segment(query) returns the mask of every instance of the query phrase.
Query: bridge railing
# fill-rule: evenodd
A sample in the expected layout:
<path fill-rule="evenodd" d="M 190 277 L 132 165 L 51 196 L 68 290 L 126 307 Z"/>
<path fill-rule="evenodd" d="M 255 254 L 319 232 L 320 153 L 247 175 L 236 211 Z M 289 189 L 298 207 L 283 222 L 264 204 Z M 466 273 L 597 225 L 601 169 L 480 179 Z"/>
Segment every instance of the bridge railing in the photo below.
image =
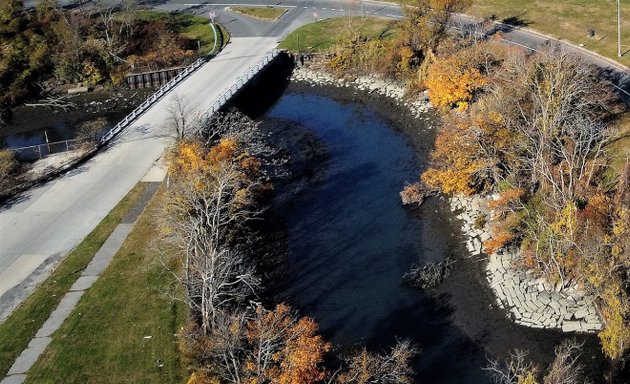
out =
<path fill-rule="evenodd" d="M 281 50 L 277 49 L 274 49 L 266 53 L 266 54 L 262 59 L 253 66 L 244 74 L 237 79 L 232 86 L 228 88 L 212 103 L 210 107 L 201 114 L 201 118 L 204 120 L 211 116 L 218 111 L 247 83 L 268 64 L 278 56 Z"/>
<path fill-rule="evenodd" d="M 180 72 L 167 83 L 162 86 L 122 120 L 115 126 L 101 137 L 99 144 L 104 145 L 140 116 L 167 93 L 171 91 L 175 86 L 193 72 L 203 65 L 207 60 L 203 58 L 200 58 Z"/>

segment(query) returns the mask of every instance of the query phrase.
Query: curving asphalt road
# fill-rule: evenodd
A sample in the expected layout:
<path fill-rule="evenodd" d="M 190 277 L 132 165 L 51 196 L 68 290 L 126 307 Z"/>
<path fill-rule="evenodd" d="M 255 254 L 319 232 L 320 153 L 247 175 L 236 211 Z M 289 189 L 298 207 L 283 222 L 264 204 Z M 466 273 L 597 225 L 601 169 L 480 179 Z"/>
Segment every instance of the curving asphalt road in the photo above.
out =
<path fill-rule="evenodd" d="M 146 0 L 142 2 L 156 9 L 185 11 L 200 14 L 215 13 L 216 19 L 228 28 L 232 36 L 232 41 L 225 50 L 191 76 L 131 126 L 108 149 L 74 171 L 26 193 L 13 203 L 0 208 L 0 323 L 48 272 L 52 264 L 76 246 L 147 172 L 160 157 L 173 136 L 163 123 L 167 118 L 166 108 L 177 94 L 186 96 L 192 103 L 202 109 L 210 104 L 243 73 L 290 31 L 312 21 L 351 13 L 401 19 L 403 10 L 395 4 L 370 1 L 356 2 L 345 0 L 233 0 L 196 2 L 192 0 Z M 276 22 L 265 22 L 228 12 L 225 7 L 245 4 L 257 6 L 272 5 L 286 7 L 288 11 Z M 607 70 L 610 79 L 627 97 L 628 73 L 624 67 L 574 46 L 566 45 L 591 62 Z M 506 42 L 534 49 L 548 41 L 547 37 L 529 31 L 499 26 Z M 456 21 L 463 24 L 474 22 L 466 16 L 459 16 Z M 65 4 L 72 5 L 73 0 L 63 0 Z"/>

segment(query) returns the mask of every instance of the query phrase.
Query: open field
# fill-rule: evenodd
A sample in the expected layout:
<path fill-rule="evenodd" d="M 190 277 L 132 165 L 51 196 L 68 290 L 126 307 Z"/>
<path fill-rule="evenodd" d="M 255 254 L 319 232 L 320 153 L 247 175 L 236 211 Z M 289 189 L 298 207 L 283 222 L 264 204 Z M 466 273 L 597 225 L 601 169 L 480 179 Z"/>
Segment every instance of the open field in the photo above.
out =
<path fill-rule="evenodd" d="M 166 268 L 175 269 L 177 264 L 163 245 L 156 218 L 159 213 L 160 198 L 165 193 L 162 187 L 138 220 L 134 228 L 108 268 L 99 279 L 84 295 L 72 314 L 54 335 L 51 343 L 40 359 L 29 372 L 27 382 L 36 383 L 84 382 L 91 383 L 175 383 L 184 381 L 185 371 L 180 359 L 176 334 L 185 321 L 186 309 L 177 302 L 173 302 L 166 297 L 171 288 L 165 283 L 173 280 Z"/>
<path fill-rule="evenodd" d="M 257 7 L 237 6 L 233 6 L 229 8 L 235 12 L 240 13 L 252 17 L 263 20 L 272 21 L 276 20 L 288 11 L 286 8 L 274 7 Z"/>
<path fill-rule="evenodd" d="M 364 37 L 371 38 L 382 36 L 387 36 L 393 33 L 393 21 L 385 19 L 370 17 L 354 17 L 352 18 L 342 17 L 332 18 L 308 24 L 293 31 L 280 43 L 279 47 L 296 52 L 320 52 L 325 51 L 334 45 L 353 36 L 353 30 Z"/>
<path fill-rule="evenodd" d="M 32 338 L 57 306 L 62 298 L 69 290 L 98 250 L 138 199 L 141 195 L 145 188 L 145 184 L 138 184 L 127 195 L 76 248 L 71 252 L 67 256 L 48 278 L 44 281 L 24 303 L 16 309 L 8 319 L 0 325 L 0 378 L 5 375 L 17 357 L 26 347 Z"/>

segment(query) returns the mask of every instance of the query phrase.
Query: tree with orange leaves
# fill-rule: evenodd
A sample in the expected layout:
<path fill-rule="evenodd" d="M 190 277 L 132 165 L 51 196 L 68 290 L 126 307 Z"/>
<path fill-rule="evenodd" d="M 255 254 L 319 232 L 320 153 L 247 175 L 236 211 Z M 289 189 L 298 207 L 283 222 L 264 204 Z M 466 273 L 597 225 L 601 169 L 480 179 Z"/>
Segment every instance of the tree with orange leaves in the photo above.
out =
<path fill-rule="evenodd" d="M 476 180 L 476 175 L 484 169 L 485 163 L 480 155 L 480 151 L 473 132 L 463 123 L 455 118 L 446 123 L 436 139 L 435 148 L 431 154 L 432 166 L 422 174 L 421 178 L 423 182 L 431 188 L 439 190 L 445 193 L 462 193 L 468 195 L 473 193 Z"/>
<path fill-rule="evenodd" d="M 477 64 L 473 59 L 472 50 L 463 50 L 447 56 L 435 58 L 428 67 L 427 78 L 425 84 L 427 87 L 430 99 L 433 105 L 441 109 L 446 110 L 455 107 L 460 110 L 464 110 L 468 108 L 468 104 L 475 92 L 485 85 L 487 81 L 486 77 L 482 74 Z"/>
<path fill-rule="evenodd" d="M 247 340 L 251 347 L 250 356 L 245 364 L 246 369 L 250 374 L 249 383 L 308 384 L 322 381 L 326 376 L 326 372 L 322 365 L 325 354 L 331 349 L 331 345 L 316 333 L 319 327 L 313 319 L 306 317 L 298 318 L 293 310 L 286 305 L 280 304 L 272 311 L 266 310 L 260 306 L 256 310 L 256 316 L 247 326 Z"/>

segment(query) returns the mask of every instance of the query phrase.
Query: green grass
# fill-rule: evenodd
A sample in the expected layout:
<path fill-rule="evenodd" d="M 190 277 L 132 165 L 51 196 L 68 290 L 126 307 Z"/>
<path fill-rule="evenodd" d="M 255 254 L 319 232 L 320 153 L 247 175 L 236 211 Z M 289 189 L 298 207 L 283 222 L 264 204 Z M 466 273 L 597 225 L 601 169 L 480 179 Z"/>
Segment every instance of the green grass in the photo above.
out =
<path fill-rule="evenodd" d="M 172 279 L 165 266 L 176 271 L 177 261 L 164 255 L 173 255 L 161 241 L 156 219 L 165 190 L 161 188 L 142 215 L 110 265 L 97 281 L 84 295 L 78 305 L 62 326 L 54 335 L 50 345 L 39 360 L 28 373 L 27 383 L 170 383 L 184 382 L 186 375 L 185 367 L 181 364 L 176 334 L 183 325 L 187 311 L 183 304 L 170 302 L 163 294 L 171 289 L 164 284 Z M 164 367 L 158 367 L 158 359 Z"/>
<path fill-rule="evenodd" d="M 196 44 L 196 40 L 200 42 L 200 54 L 204 55 L 211 52 L 214 44 L 214 35 L 213 30 L 208 19 L 202 16 L 184 13 L 172 13 L 153 11 L 139 11 L 138 18 L 142 20 L 161 20 L 172 26 L 178 33 L 182 37 Z M 229 35 L 226 29 L 218 24 L 214 24 L 218 26 L 218 39 L 217 46 L 220 48 L 225 46 L 229 40 Z"/>
<path fill-rule="evenodd" d="M 29 342 L 52 312 L 57 306 L 63 296 L 75 282 L 89 262 L 145 189 L 145 185 L 139 183 L 122 200 L 74 250 L 70 252 L 52 273 L 31 295 L 22 305 L 18 307 L 6 321 L 0 325 L 0 377 L 4 376 L 19 354 L 25 349 Z"/>
<path fill-rule="evenodd" d="M 288 11 L 286 8 L 266 6 L 268 7 L 258 7 L 238 6 L 234 6 L 229 8 L 235 12 L 259 19 L 264 20 L 272 21 L 276 20 Z"/>
<path fill-rule="evenodd" d="M 357 32 L 362 36 L 369 38 L 373 38 L 381 36 L 390 36 L 393 32 L 393 21 L 385 19 L 370 17 L 355 17 L 351 19 L 347 17 L 337 17 L 323 20 L 306 25 L 299 28 L 290 33 L 279 45 L 280 49 L 285 49 L 296 52 L 322 52 L 339 43 L 341 41 L 353 37 L 353 30 Z"/>
<path fill-rule="evenodd" d="M 495 16 L 497 20 L 513 19 L 523 23 L 526 27 L 575 44 L 584 44 L 584 48 L 598 53 L 628 66 L 630 65 L 630 53 L 617 58 L 616 1 L 590 0 L 558 0 L 554 1 L 542 0 L 473 0 L 473 7 L 467 12 L 473 15 L 483 17 Z M 622 52 L 630 50 L 630 17 L 623 17 L 622 30 Z M 622 15 L 630 15 L 630 2 L 622 2 Z M 596 33 L 594 38 L 588 37 L 588 32 L 591 28 Z"/>

